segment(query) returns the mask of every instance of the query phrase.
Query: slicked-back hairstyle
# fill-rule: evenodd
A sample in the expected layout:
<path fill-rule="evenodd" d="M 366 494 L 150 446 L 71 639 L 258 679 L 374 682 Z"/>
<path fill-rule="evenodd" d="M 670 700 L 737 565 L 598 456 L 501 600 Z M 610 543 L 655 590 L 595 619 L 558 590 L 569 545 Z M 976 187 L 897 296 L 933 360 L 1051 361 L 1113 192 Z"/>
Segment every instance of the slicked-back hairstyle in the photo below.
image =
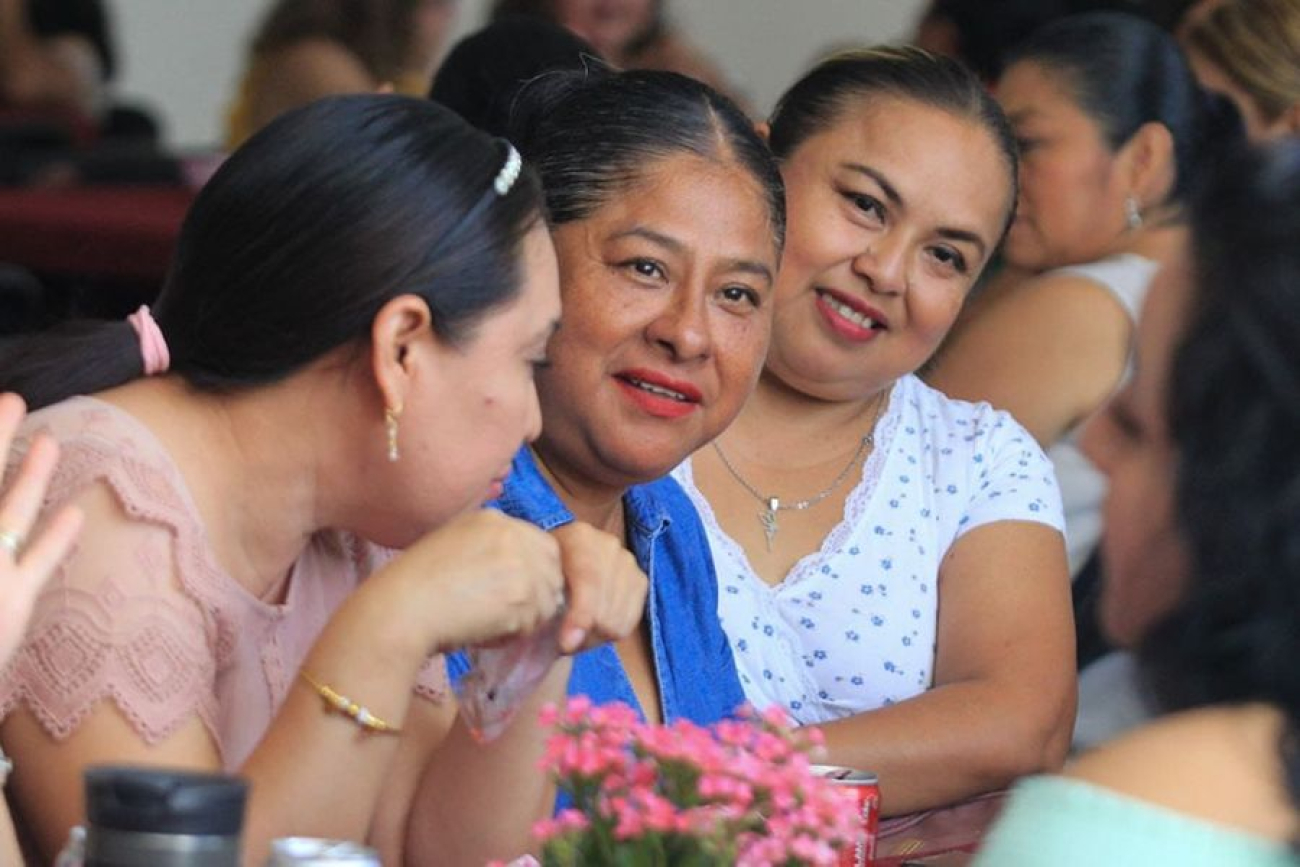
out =
<path fill-rule="evenodd" d="M 1160 123 L 1173 137 L 1177 175 L 1168 201 L 1183 203 L 1201 169 L 1226 143 L 1241 138 L 1241 122 L 1236 110 L 1226 99 L 1207 93 L 1199 85 L 1174 38 L 1153 23 L 1125 13 L 1101 12 L 1068 17 L 1041 29 L 1014 51 L 1007 63 L 1033 62 L 1057 77 L 1080 108 L 1098 124 L 1112 149 L 1119 150 L 1146 123 Z"/>
<path fill-rule="evenodd" d="M 774 240 L 779 252 L 786 228 L 784 190 L 779 170 L 752 123 L 733 102 L 697 80 L 671 72 L 638 70 L 614 72 L 594 62 L 587 70 L 547 73 L 533 80 L 519 93 L 511 119 L 509 135 L 542 176 L 551 223 L 558 225 L 585 218 L 621 192 L 636 184 L 654 162 L 684 153 L 739 166 L 750 174 L 765 196 Z"/>
<path fill-rule="evenodd" d="M 1018 192 L 1018 161 L 1015 140 L 1004 113 L 977 76 L 958 61 L 909 46 L 885 46 L 837 53 L 818 64 L 782 95 L 771 117 L 769 141 L 774 154 L 781 160 L 793 153 L 804 141 L 832 127 L 847 109 L 879 99 L 894 99 L 926 105 L 975 122 L 986 130 L 1004 159 L 1009 186 L 1008 213 L 1004 229 L 1010 225 Z"/>
<path fill-rule="evenodd" d="M 278 117 L 231 156 L 199 194 L 183 225 L 172 267 L 153 312 L 171 351 L 171 372 L 199 390 L 229 392 L 279 381 L 340 346 L 367 342 L 375 315 L 394 296 L 415 293 L 428 304 L 438 337 L 452 344 L 469 339 L 480 318 L 517 295 L 521 281 L 520 252 L 523 237 L 541 218 L 539 181 L 527 167 L 506 195 L 497 195 L 493 182 L 507 159 L 508 146 L 469 126 L 452 111 L 425 99 L 368 94 L 326 98 Z M 81 323 L 30 337 L 0 354 L 0 389 L 19 391 L 33 408 L 124 383 L 143 374 L 138 340 L 127 323 Z"/>

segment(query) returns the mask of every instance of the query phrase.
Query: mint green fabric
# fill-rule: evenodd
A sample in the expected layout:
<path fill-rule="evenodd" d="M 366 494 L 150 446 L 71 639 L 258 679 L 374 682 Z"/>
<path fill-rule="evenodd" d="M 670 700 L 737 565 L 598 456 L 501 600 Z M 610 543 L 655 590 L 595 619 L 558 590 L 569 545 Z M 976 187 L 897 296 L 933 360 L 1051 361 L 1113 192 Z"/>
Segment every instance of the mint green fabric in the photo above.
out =
<path fill-rule="evenodd" d="M 1188 867 L 1298 867 L 1300 860 L 1286 846 L 1172 811 L 1088 783 L 1061 777 L 1040 776 L 1022 780 L 1013 789 L 1004 812 L 990 831 L 972 867 L 1020 867 L 1025 864 L 1049 867 L 1157 867 L 1164 865 Z"/>

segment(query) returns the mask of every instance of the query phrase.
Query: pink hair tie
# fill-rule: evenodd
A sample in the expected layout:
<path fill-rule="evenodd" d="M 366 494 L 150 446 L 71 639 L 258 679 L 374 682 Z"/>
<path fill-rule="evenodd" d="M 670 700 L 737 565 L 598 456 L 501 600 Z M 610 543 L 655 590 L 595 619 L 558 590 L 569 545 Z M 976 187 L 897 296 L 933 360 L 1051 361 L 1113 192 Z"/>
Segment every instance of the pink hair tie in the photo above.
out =
<path fill-rule="evenodd" d="M 141 356 L 143 361 L 145 375 L 150 376 L 164 373 L 168 370 L 170 362 L 170 353 L 164 337 L 158 325 L 152 316 L 147 305 L 142 305 L 136 312 L 128 316 L 127 320 L 136 332 L 139 338 Z"/>

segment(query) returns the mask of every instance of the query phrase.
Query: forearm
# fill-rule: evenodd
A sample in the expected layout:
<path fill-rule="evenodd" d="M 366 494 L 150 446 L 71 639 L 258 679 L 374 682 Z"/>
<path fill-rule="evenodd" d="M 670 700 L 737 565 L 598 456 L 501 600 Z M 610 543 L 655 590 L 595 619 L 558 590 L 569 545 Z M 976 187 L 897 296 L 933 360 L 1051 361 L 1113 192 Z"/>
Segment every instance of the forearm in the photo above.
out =
<path fill-rule="evenodd" d="M 1067 753 L 1074 712 L 1073 690 L 1067 685 L 1047 689 L 1039 685 L 1012 686 L 990 682 L 968 681 L 939 686 L 907 701 L 824 725 L 828 763 L 872 771 L 880 776 L 883 813 L 897 815 L 951 804 L 982 793 L 1004 788 L 1019 776 L 1060 767 Z"/>
<path fill-rule="evenodd" d="M 538 713 L 543 704 L 563 702 L 572 666 L 572 658 L 561 658 L 501 738 L 485 745 L 476 741 L 460 719 L 427 765 L 408 817 L 406 863 L 415 867 L 426 865 L 481 865 L 491 859 L 510 859 L 530 850 L 532 825 L 552 812 L 556 787 L 539 768 L 549 731 L 538 725 Z"/>
<path fill-rule="evenodd" d="M 252 797 L 245 830 L 246 852 L 259 864 L 271 840 L 281 836 L 307 836 L 367 840 L 400 743 L 411 735 L 366 731 L 352 719 L 329 709 L 317 691 L 295 674 L 287 698 L 268 731 L 241 771 L 252 782 Z M 394 726 L 404 727 L 413 699 L 413 688 L 426 654 L 419 642 L 404 640 L 382 608 L 369 606 L 363 590 L 338 612 L 303 663 L 303 672 L 365 707 L 377 717 Z"/>

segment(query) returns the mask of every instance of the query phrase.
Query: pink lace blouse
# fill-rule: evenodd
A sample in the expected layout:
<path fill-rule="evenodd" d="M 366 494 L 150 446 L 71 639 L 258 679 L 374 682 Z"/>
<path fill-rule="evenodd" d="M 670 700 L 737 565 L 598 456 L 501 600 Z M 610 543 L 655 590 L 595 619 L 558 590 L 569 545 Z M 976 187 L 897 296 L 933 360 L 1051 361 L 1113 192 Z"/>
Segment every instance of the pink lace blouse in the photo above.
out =
<path fill-rule="evenodd" d="M 44 506 L 48 511 L 98 485 L 121 507 L 113 526 L 91 528 L 39 597 L 24 645 L 0 675 L 0 719 L 21 704 L 28 708 L 52 737 L 66 739 L 101 700 L 111 699 L 145 743 L 164 740 L 189 718 L 196 715 L 211 733 L 226 769 L 238 768 L 254 749 L 292 686 L 299 666 L 331 615 L 358 584 L 392 554 L 339 531 L 318 534 L 295 563 L 280 605 L 253 597 L 216 563 L 196 507 L 176 466 L 150 431 L 127 413 L 94 398 L 76 398 L 29 415 L 9 456 L 9 480 L 34 432 L 47 431 L 61 444 L 62 458 Z M 427 662 L 414 689 L 426 699 L 440 701 L 447 682 L 441 656 Z"/>

